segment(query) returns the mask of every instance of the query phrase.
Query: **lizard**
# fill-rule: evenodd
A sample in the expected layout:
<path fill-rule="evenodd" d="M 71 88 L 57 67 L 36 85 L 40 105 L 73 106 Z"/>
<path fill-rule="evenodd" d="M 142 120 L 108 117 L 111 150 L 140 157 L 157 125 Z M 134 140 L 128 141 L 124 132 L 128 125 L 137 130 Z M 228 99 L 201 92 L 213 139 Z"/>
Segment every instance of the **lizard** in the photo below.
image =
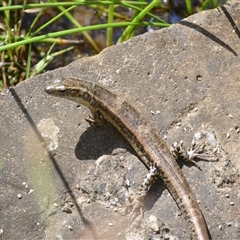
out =
<path fill-rule="evenodd" d="M 92 118 L 88 120 L 91 124 L 96 124 L 101 125 L 105 119 L 120 132 L 133 148 L 144 165 L 152 172 L 145 181 L 145 185 L 150 185 L 153 178 L 160 177 L 163 181 L 179 208 L 189 223 L 190 233 L 190 238 L 198 240 L 209 240 L 209 234 L 206 223 L 199 206 L 189 185 L 185 177 L 177 163 L 166 142 L 162 138 L 158 132 L 133 106 L 116 94 L 95 83 L 76 78 L 64 78 L 60 79 L 56 79 L 45 87 L 45 91 L 50 95 L 63 98 L 74 101 L 89 108 L 92 114 Z"/>

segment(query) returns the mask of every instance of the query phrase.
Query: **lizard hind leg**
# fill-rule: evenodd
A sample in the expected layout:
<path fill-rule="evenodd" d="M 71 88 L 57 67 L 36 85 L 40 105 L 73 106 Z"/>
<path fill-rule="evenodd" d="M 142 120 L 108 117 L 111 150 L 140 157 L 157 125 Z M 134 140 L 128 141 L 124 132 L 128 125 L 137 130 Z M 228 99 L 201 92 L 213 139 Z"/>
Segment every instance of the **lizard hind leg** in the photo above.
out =
<path fill-rule="evenodd" d="M 177 159 L 180 158 L 186 162 L 190 162 L 200 170 L 201 170 L 200 166 L 198 164 L 195 159 L 208 159 L 209 162 L 211 158 L 212 160 L 210 161 L 217 161 L 218 159 L 218 157 L 214 154 L 204 154 L 205 142 L 196 143 L 196 142 L 194 139 L 191 144 L 191 148 L 188 150 L 186 150 L 183 146 L 183 141 L 177 142 L 174 143 L 171 148 L 171 152 L 173 156 Z"/>
<path fill-rule="evenodd" d="M 136 217 L 138 212 L 139 212 L 142 217 L 143 215 L 143 214 L 145 206 L 144 201 L 149 189 L 159 178 L 159 173 L 156 167 L 155 166 L 151 166 L 149 172 L 142 183 L 138 192 L 133 199 L 130 205 L 128 206 L 132 207 L 132 210 L 130 214 L 130 222 L 132 222 L 135 217 Z"/>

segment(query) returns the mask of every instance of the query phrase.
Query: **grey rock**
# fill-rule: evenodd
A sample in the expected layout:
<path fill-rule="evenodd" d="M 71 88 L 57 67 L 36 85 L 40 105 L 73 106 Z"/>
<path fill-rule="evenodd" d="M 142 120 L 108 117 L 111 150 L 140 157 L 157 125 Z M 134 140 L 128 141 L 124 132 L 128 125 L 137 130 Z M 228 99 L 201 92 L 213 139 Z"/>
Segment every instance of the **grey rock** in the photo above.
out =
<path fill-rule="evenodd" d="M 168 28 L 136 37 L 124 43 L 106 49 L 97 56 L 78 60 L 63 68 L 54 70 L 28 80 L 9 90 L 2 93 L 0 97 L 1 111 L 0 116 L 0 219 L 1 239 L 154 239 L 169 236 L 173 239 L 189 239 L 189 227 L 161 180 L 151 188 L 147 202 L 146 214 L 150 214 L 159 219 L 159 232 L 151 232 L 151 226 L 139 216 L 130 225 L 129 216 L 123 213 L 128 193 L 136 192 L 147 172 L 127 142 L 111 125 L 107 124 L 101 128 L 89 127 L 85 120 L 89 113 L 87 109 L 67 100 L 54 98 L 44 93 L 44 87 L 56 78 L 67 77 L 76 77 L 95 82 L 119 94 L 133 105 L 155 126 L 170 145 L 175 141 L 183 140 L 185 146 L 190 146 L 192 139 L 204 136 L 212 147 L 216 149 L 220 161 L 214 162 L 209 159 L 198 162 L 202 171 L 191 165 L 180 164 L 199 203 L 207 223 L 212 239 L 240 239 L 239 230 L 240 223 L 239 158 L 240 99 L 239 95 L 240 87 L 239 60 L 240 48 L 239 1 L 234 1 L 220 8 L 196 14 Z"/>

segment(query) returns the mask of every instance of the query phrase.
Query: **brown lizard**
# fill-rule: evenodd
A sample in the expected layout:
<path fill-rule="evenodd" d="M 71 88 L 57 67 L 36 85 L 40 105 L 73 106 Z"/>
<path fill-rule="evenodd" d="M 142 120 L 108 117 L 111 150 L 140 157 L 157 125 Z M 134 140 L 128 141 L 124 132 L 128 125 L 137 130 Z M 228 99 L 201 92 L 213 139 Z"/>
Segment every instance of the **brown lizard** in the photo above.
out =
<path fill-rule="evenodd" d="M 188 220 L 191 232 L 191 239 L 205 240 L 209 239 L 209 236 L 206 224 L 198 204 L 194 196 L 186 179 L 167 145 L 160 135 L 138 111 L 127 102 L 117 95 L 98 85 L 92 82 L 89 82 L 75 78 L 65 78 L 56 80 L 44 89 L 48 94 L 59 97 L 71 100 L 86 106 L 91 110 L 93 118 L 91 119 L 98 124 L 102 124 L 103 119 L 104 119 L 113 125 L 126 139 L 134 149 L 145 166 L 149 169 L 153 169 L 151 176 L 146 182 L 150 184 L 153 176 L 161 177 L 165 184 L 181 211 Z"/>

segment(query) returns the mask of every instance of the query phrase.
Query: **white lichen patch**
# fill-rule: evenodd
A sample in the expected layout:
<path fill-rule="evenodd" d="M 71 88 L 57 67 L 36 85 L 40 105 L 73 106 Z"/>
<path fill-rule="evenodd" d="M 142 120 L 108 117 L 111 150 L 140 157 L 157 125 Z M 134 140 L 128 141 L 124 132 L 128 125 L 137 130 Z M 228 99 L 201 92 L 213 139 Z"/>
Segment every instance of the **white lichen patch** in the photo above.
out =
<path fill-rule="evenodd" d="M 37 126 L 38 130 L 40 131 L 42 136 L 45 140 L 47 145 L 47 147 L 50 151 L 56 149 L 58 146 L 58 134 L 60 130 L 59 129 L 55 124 L 52 118 L 47 118 L 49 119 L 42 119 Z"/>

